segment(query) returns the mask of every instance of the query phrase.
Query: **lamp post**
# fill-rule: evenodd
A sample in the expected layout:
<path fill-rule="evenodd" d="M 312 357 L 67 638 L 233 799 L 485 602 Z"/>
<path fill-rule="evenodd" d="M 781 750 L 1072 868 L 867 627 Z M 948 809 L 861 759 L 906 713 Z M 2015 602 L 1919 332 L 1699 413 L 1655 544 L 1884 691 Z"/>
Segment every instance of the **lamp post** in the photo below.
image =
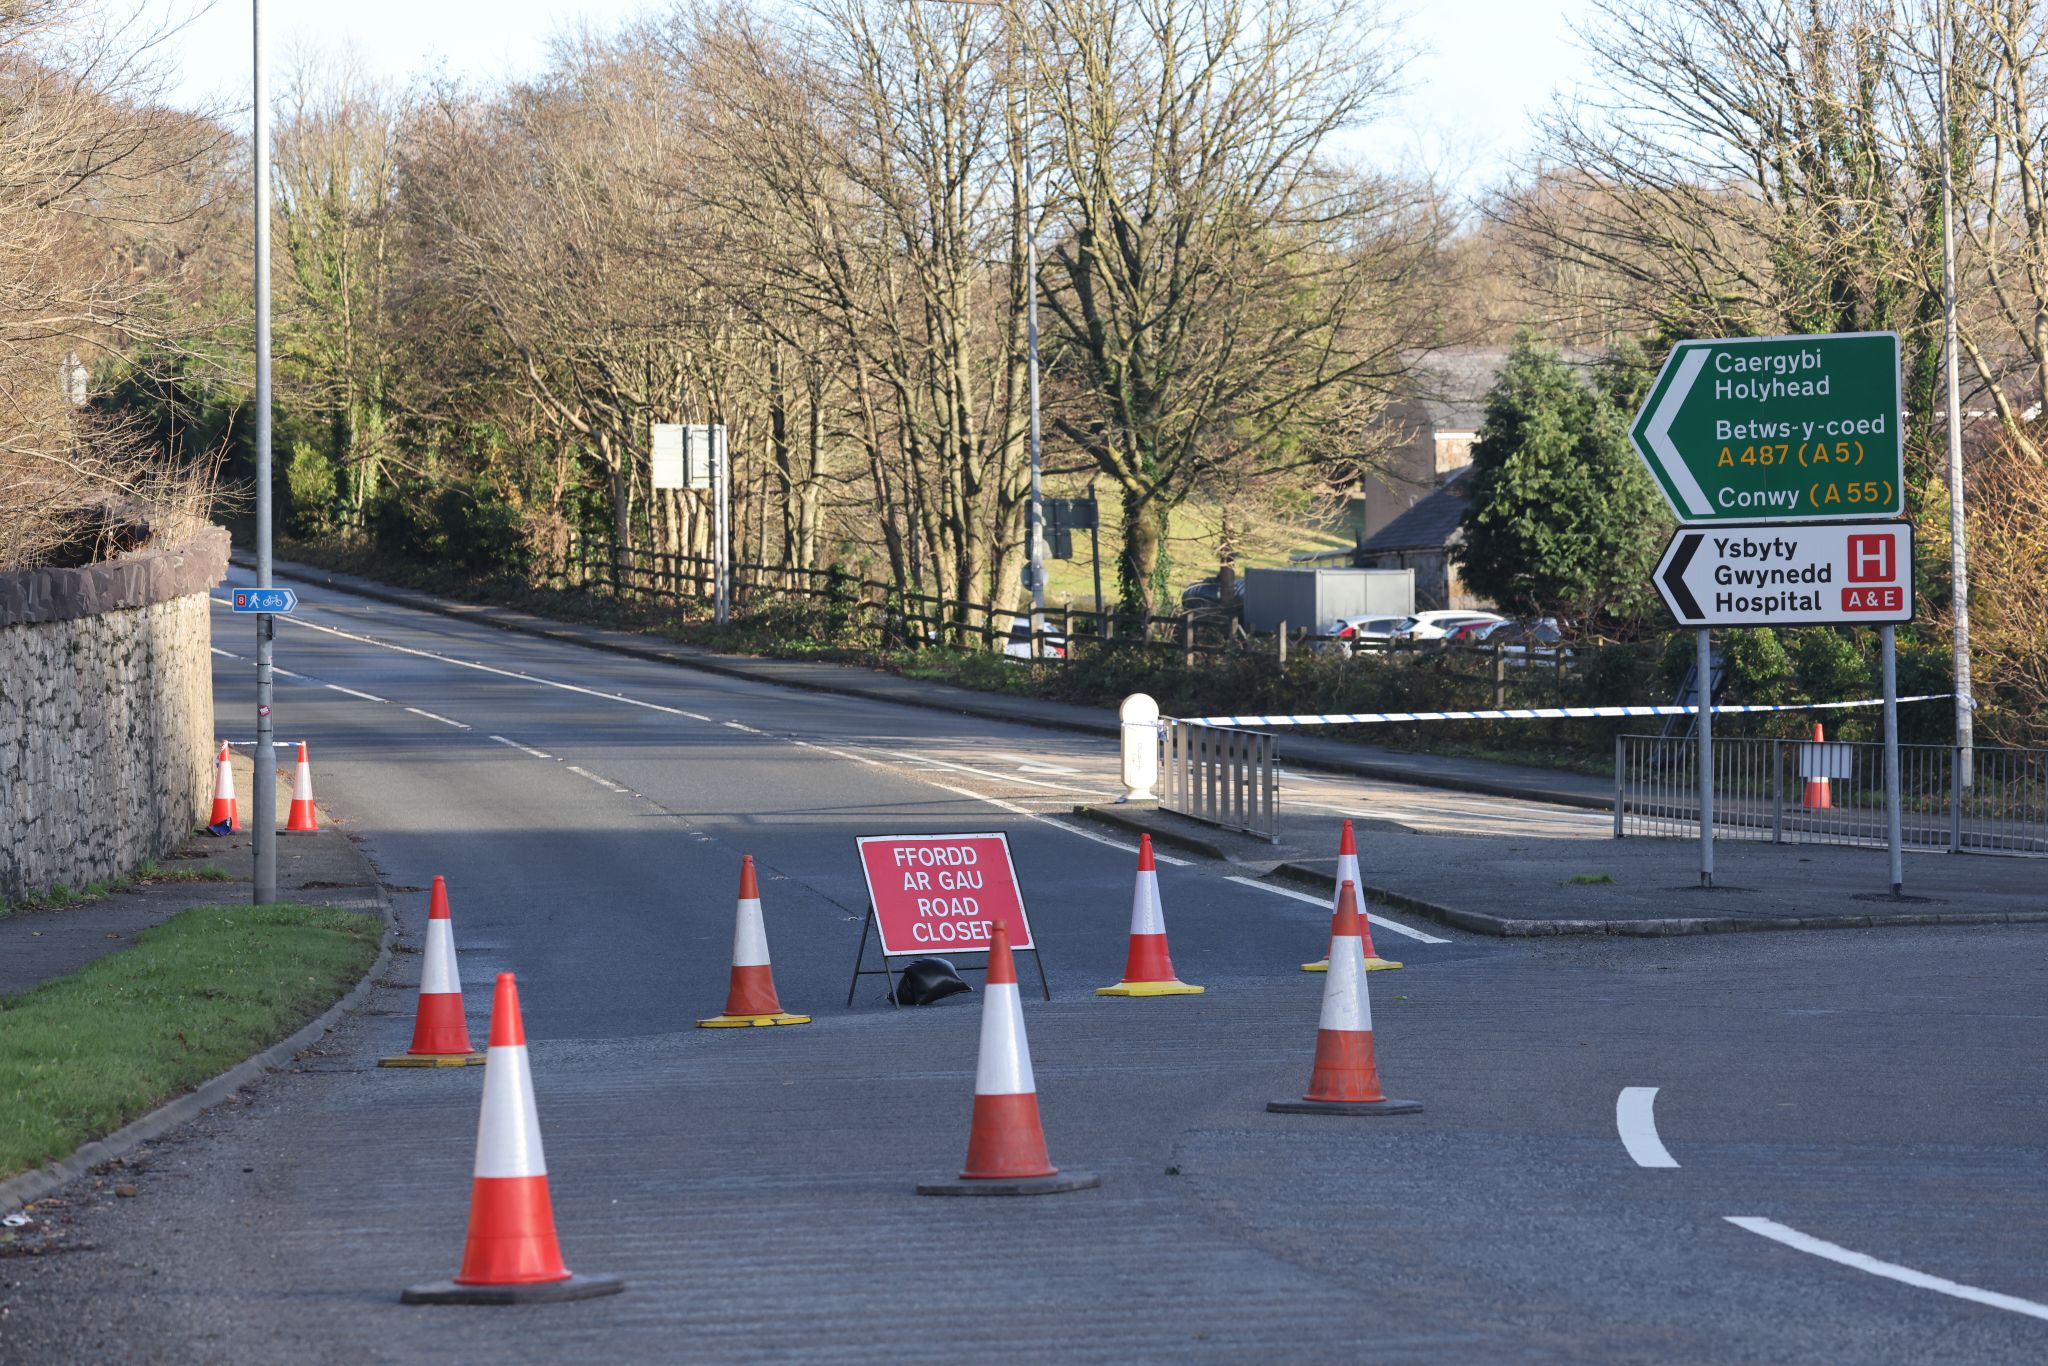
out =
<path fill-rule="evenodd" d="M 258 588 L 272 587 L 271 391 L 270 262 L 269 184 L 271 161 L 267 50 L 263 0 L 252 0 L 253 78 L 252 144 L 254 235 L 256 538 Z M 275 903 L 277 876 L 274 728 L 272 719 L 274 615 L 257 615 L 257 710 L 252 793 L 253 903 L 260 905 Z"/>
<path fill-rule="evenodd" d="M 1957 769 L 1951 781 L 1967 790 L 1973 782 L 1974 700 L 1972 694 L 1961 421 L 1957 359 L 1957 307 L 1953 221 L 1954 209 L 1952 157 L 1950 143 L 1950 27 L 1953 7 L 1944 3 L 1937 21 L 1938 107 L 1942 197 L 1942 279 L 1944 334 L 1943 348 L 1946 389 L 1946 426 L 1953 620 L 1954 724 Z"/>

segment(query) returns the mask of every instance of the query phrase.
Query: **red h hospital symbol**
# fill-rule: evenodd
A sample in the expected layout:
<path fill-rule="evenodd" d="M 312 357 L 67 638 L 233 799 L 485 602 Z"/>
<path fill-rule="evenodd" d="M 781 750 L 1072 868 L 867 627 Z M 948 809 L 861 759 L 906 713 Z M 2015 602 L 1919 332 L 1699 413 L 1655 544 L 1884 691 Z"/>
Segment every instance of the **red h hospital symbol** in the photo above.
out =
<path fill-rule="evenodd" d="M 1847 539 L 1848 558 L 1848 580 L 1853 583 L 1888 582 L 1895 578 L 1895 540 L 1891 535 L 1850 535 Z"/>

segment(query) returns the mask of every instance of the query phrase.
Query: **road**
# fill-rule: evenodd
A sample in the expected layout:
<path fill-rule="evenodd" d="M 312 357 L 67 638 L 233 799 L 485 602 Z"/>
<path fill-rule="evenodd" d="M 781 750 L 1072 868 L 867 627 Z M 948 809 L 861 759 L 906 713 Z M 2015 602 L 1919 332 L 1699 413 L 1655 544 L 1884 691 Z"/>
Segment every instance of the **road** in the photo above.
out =
<path fill-rule="evenodd" d="M 1267 1115 L 1263 1104 L 1306 1083 L 1322 979 L 1298 972 L 1328 927 L 1322 907 L 1236 880 L 1244 870 L 1176 856 L 1160 872 L 1176 967 L 1208 995 L 1148 1002 L 1095 998 L 1121 967 L 1134 867 L 1129 841 L 1061 814 L 1112 795 L 1104 741 L 707 675 L 327 594 L 280 627 L 279 734 L 311 739 L 320 796 L 390 880 L 415 946 L 431 876 L 448 877 L 473 1030 L 481 1031 L 491 973 L 518 972 L 558 1219 L 569 1264 L 630 1279 L 621 1298 L 525 1311 L 401 1308 L 398 1289 L 452 1272 L 462 1240 L 481 1071 L 377 1070 L 408 1039 L 417 956 L 315 1056 L 131 1164 L 132 1199 L 87 1186 L 61 1208 L 70 1254 L 0 1259 L 0 1358 L 212 1360 L 945 1359 L 998 1351 L 1035 1359 L 1312 1358 L 1453 1361 L 2037 1361 L 2048 1357 L 2048 983 L 2039 931 L 2018 927 L 1504 943 L 1383 917 L 1374 934 L 1407 968 L 1372 976 L 1380 1064 L 1391 1093 L 1423 1101 L 1419 1117 L 1355 1120 Z M 978 996 L 923 1011 L 891 1011 L 873 978 L 844 1006 L 863 905 L 855 834 L 1008 829 L 1056 999 L 1025 1004 L 1053 1159 L 1102 1174 L 1100 1191 L 1025 1201 L 924 1201 L 911 1186 L 959 1168 L 971 1098 Z M 1445 832 L 1591 838 L 1604 816 L 1335 778 L 1289 786 L 1289 800 Z M 782 999 L 817 1021 L 791 1030 L 698 1031 L 723 998 L 739 858 L 756 856 Z M 254 707 L 247 624 L 216 617 L 216 680 L 223 733 L 236 735 Z"/>

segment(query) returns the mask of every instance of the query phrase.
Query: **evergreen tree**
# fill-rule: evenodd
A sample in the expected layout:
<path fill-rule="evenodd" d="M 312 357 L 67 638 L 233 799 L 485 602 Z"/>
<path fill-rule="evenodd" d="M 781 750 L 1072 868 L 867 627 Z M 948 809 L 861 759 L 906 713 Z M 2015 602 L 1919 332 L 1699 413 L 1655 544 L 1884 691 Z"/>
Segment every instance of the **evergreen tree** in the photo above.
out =
<path fill-rule="evenodd" d="M 1590 385 L 1556 350 L 1524 336 L 1516 345 L 1500 379 L 1488 397 L 1484 422 L 1473 452 L 1473 469 L 1458 559 L 1464 584 L 1513 614 L 1565 616 L 1587 626 L 1629 624 L 1656 600 L 1649 577 L 1671 523 L 1655 486 L 1630 445 L 1627 432 L 1646 372 L 1639 352 L 1618 353 L 1597 370 Z"/>

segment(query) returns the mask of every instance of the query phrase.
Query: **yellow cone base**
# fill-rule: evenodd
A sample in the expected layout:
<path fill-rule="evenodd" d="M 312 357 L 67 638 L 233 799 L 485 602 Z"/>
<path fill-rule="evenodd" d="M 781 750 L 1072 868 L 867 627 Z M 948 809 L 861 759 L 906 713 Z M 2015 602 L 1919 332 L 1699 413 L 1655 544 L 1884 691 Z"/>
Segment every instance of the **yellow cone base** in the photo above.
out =
<path fill-rule="evenodd" d="M 486 1063 L 486 1055 L 482 1053 L 463 1054 L 408 1054 L 380 1059 L 378 1065 L 382 1067 L 405 1068 L 441 1068 L 480 1065 Z"/>
<path fill-rule="evenodd" d="M 732 1028 L 754 1026 L 798 1025 L 811 1022 L 812 1017 L 783 1012 L 771 1014 L 741 1015 L 725 1015 L 697 1021 L 698 1026 L 704 1028 Z"/>
<path fill-rule="evenodd" d="M 1403 968 L 1403 962 L 1388 960 L 1375 956 L 1369 956 L 1366 960 L 1367 971 L 1376 971 Z M 1325 959 L 1312 963 L 1301 964 L 1301 970 L 1307 972 L 1327 972 L 1329 960 Z"/>
<path fill-rule="evenodd" d="M 1095 989 L 1098 996 L 1126 997 L 1148 997 L 1203 994 L 1206 990 L 1204 986 L 1188 984 L 1177 980 L 1162 982 L 1138 982 L 1124 981 L 1112 986 Z"/>

